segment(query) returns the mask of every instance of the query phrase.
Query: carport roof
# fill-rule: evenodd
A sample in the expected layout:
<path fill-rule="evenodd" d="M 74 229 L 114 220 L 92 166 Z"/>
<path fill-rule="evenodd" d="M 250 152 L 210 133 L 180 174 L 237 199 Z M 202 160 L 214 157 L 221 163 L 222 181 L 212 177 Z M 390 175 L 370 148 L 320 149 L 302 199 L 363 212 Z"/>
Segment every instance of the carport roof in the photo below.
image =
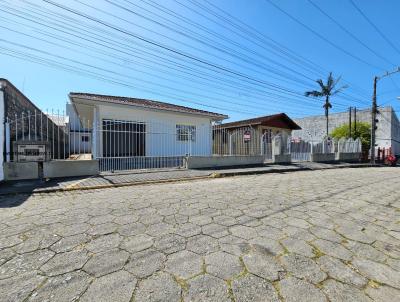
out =
<path fill-rule="evenodd" d="M 221 124 L 219 127 L 226 128 L 237 128 L 247 126 L 251 126 L 260 125 L 272 127 L 279 128 L 294 130 L 299 130 L 302 128 L 294 122 L 291 118 L 284 113 L 277 114 L 265 116 L 244 120 Z"/>
<path fill-rule="evenodd" d="M 86 93 L 72 92 L 69 93 L 69 97 L 72 101 L 75 97 L 76 98 L 100 102 L 119 104 L 129 105 L 146 108 L 152 109 L 163 110 L 186 113 L 202 115 L 212 117 L 216 120 L 222 120 L 228 118 L 228 116 L 223 114 L 202 110 L 168 103 L 153 100 L 137 98 L 117 96 L 106 95 Z"/>

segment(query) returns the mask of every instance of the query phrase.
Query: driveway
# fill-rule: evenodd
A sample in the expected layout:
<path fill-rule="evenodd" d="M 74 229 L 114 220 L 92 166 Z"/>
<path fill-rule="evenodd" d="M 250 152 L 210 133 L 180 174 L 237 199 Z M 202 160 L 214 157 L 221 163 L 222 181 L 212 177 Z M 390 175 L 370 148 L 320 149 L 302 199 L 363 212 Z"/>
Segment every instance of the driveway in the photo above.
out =
<path fill-rule="evenodd" d="M 99 190 L 0 197 L 0 301 L 246 301 L 397 301 L 400 294 L 400 170 L 396 168 L 362 168 L 257 175 Z"/>

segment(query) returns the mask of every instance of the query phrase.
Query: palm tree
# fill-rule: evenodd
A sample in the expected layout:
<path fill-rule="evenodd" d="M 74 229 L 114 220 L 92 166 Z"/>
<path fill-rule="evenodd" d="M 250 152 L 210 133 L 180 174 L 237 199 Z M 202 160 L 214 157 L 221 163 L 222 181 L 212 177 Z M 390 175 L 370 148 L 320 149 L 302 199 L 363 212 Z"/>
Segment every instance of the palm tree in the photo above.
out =
<path fill-rule="evenodd" d="M 328 138 L 329 134 L 329 128 L 328 130 L 329 121 L 328 116 L 329 118 L 329 109 L 332 108 L 332 104 L 330 102 L 330 97 L 337 94 L 343 90 L 344 89 L 348 87 L 347 85 L 341 87 L 337 89 L 336 88 L 337 85 L 341 78 L 341 77 L 335 80 L 332 75 L 332 72 L 330 72 L 326 82 L 326 84 L 324 84 L 323 80 L 319 79 L 316 81 L 319 85 L 321 90 L 319 91 L 316 90 L 310 91 L 305 92 L 305 96 L 308 97 L 312 97 L 321 98 L 325 97 L 325 103 L 323 106 L 324 110 L 325 108 L 326 124 L 326 135 Z"/>

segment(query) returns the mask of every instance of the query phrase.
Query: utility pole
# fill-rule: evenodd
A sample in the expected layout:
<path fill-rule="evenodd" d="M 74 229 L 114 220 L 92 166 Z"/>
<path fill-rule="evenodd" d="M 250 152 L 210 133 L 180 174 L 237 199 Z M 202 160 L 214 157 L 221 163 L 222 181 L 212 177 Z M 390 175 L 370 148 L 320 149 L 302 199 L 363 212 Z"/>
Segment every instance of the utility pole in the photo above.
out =
<path fill-rule="evenodd" d="M 349 138 L 351 137 L 352 131 L 352 121 L 351 117 L 352 113 L 352 107 L 349 107 Z"/>
<path fill-rule="evenodd" d="M 371 164 L 375 164 L 375 155 L 376 133 L 376 121 L 377 123 L 376 115 L 378 111 L 377 110 L 377 84 L 378 80 L 383 79 L 381 78 L 387 77 L 395 73 L 396 73 L 400 72 L 400 67 L 396 67 L 398 68 L 390 72 L 387 72 L 383 75 L 379 77 L 377 76 L 374 77 L 374 82 L 371 113 L 371 121 L 372 119 L 371 128 L 371 150 L 370 148 L 371 156 Z"/>
<path fill-rule="evenodd" d="M 357 126 L 357 119 L 356 115 L 357 109 L 358 108 L 354 107 L 354 133 L 356 136 Z"/>
<path fill-rule="evenodd" d="M 376 76 L 374 77 L 373 92 L 371 118 L 372 122 L 371 123 L 371 164 L 375 164 L 375 146 L 376 136 L 375 138 L 376 130 L 376 123 L 377 103 L 377 98 L 376 94 L 378 77 Z"/>

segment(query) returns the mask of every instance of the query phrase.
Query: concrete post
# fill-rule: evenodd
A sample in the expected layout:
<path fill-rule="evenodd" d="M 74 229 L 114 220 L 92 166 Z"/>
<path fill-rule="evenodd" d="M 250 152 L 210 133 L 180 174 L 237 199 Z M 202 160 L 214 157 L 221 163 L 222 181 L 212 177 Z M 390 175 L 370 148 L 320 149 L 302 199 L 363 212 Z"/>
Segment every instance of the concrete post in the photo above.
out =
<path fill-rule="evenodd" d="M 6 122 L 5 125 L 5 139 L 6 151 L 5 149 L 6 155 L 6 162 L 10 162 L 11 144 L 10 127 L 10 126 L 9 122 Z"/>
<path fill-rule="evenodd" d="M 99 150 L 100 142 L 98 139 L 98 132 L 99 128 L 98 119 L 98 108 L 94 106 L 93 111 L 92 131 L 92 151 L 93 159 L 97 159 L 99 156 Z"/>

